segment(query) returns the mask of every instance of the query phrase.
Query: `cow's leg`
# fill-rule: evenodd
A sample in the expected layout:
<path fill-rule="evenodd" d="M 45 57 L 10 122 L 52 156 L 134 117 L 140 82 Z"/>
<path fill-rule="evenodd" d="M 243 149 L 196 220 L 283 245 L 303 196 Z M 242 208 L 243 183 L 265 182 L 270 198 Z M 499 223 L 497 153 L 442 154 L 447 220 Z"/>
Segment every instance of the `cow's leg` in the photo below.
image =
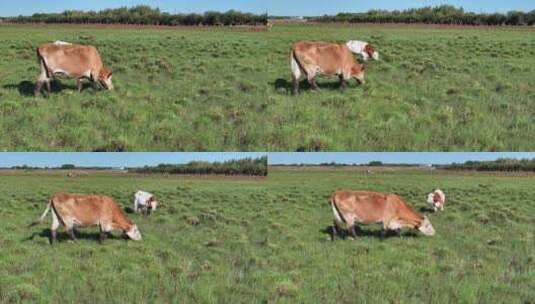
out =
<path fill-rule="evenodd" d="M 82 89 L 82 83 L 81 78 L 77 78 L 76 80 L 77 84 L 77 88 L 79 94 L 80 93 Z"/>
<path fill-rule="evenodd" d="M 111 225 L 104 223 L 100 223 L 100 228 L 99 243 L 101 243 L 101 244 L 107 239 L 108 235 L 111 231 Z"/>
<path fill-rule="evenodd" d="M 74 227 L 70 226 L 72 227 L 69 229 L 67 229 L 67 233 L 69 237 L 70 237 L 72 241 L 76 241 L 77 240 L 74 232 Z"/>
<path fill-rule="evenodd" d="M 331 241 L 334 241 L 336 236 L 340 234 L 339 233 L 337 227 L 336 221 L 333 221 L 333 225 L 331 231 Z"/>
<path fill-rule="evenodd" d="M 46 88 L 49 96 L 51 93 L 51 79 L 48 79 L 46 82 Z"/>
<path fill-rule="evenodd" d="M 297 95 L 299 91 L 299 82 L 300 80 L 298 78 L 292 77 L 293 83 L 293 92 L 292 90 L 293 95 Z"/>
<path fill-rule="evenodd" d="M 51 227 L 50 244 L 53 244 L 57 239 L 57 230 L 60 224 L 58 217 L 55 212 L 53 208 L 52 209 L 51 211 L 52 215 L 52 223 Z"/>
<path fill-rule="evenodd" d="M 76 237 L 74 234 L 74 221 L 73 223 L 72 219 L 65 219 L 64 217 L 63 221 L 65 226 L 66 231 L 68 235 L 72 241 L 76 241 Z"/>
<path fill-rule="evenodd" d="M 95 91 L 99 90 L 99 85 L 98 81 L 92 81 L 92 86 Z"/>
<path fill-rule="evenodd" d="M 315 79 L 317 72 L 317 70 L 312 67 L 306 70 L 306 75 L 308 82 L 314 90 L 319 90 L 319 88 L 316 82 L 316 79 Z"/>
<path fill-rule="evenodd" d="M 347 82 L 344 77 L 343 75 L 339 75 L 340 83 L 340 89 L 343 91 L 347 86 Z"/>
<path fill-rule="evenodd" d="M 356 239 L 357 237 L 356 229 L 356 225 L 354 223 L 349 229 L 351 236 Z"/>
<path fill-rule="evenodd" d="M 41 70 L 36 82 L 36 85 L 34 91 L 34 96 L 40 95 L 38 94 L 40 93 L 42 86 L 43 82 L 49 81 L 48 80 L 46 68 L 41 58 L 39 61 L 40 66 L 40 70 Z"/>
<path fill-rule="evenodd" d="M 34 91 L 34 96 L 37 97 L 41 90 L 42 84 L 43 82 L 39 80 L 38 81 L 37 79 L 36 84 Z"/>
<path fill-rule="evenodd" d="M 312 89 L 317 90 L 319 90 L 319 88 L 316 81 L 315 77 L 309 77 L 308 80 L 309 84 L 311 85 Z"/>
<path fill-rule="evenodd" d="M 293 54 L 291 56 L 291 69 L 292 75 L 293 89 L 293 93 L 294 95 L 298 94 L 299 88 L 299 83 L 304 75 L 302 74 L 304 74 L 296 60 Z"/>
<path fill-rule="evenodd" d="M 107 239 L 108 233 L 109 232 L 105 231 L 101 226 L 99 238 L 99 243 L 101 243 L 101 244 Z"/>

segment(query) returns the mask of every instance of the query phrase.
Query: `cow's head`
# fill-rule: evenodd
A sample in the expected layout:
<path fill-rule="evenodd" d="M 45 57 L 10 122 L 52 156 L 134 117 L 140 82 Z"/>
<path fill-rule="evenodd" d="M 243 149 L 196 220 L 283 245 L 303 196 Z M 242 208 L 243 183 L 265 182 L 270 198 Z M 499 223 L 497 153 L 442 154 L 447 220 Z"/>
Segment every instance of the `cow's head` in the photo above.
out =
<path fill-rule="evenodd" d="M 104 67 L 103 67 L 100 72 L 98 78 L 99 83 L 106 89 L 109 90 L 113 90 L 112 77 L 112 71 Z"/>
<path fill-rule="evenodd" d="M 137 226 L 138 225 L 133 224 L 129 229 L 130 230 L 125 231 L 125 234 L 131 239 L 137 241 L 141 240 L 142 238 L 141 234 Z"/>
<path fill-rule="evenodd" d="M 421 221 L 419 225 L 414 227 L 425 235 L 429 236 L 433 236 L 435 233 L 435 231 L 431 223 L 427 217 L 428 216 L 424 216 L 423 220 Z"/>
<path fill-rule="evenodd" d="M 364 74 L 365 66 L 361 64 L 356 63 L 352 66 L 351 71 L 351 77 L 355 78 L 355 79 L 359 84 L 363 84 L 365 83 L 364 78 Z"/>
<path fill-rule="evenodd" d="M 379 55 L 377 51 L 375 49 L 371 44 L 366 44 L 365 49 L 364 47 L 364 52 L 367 56 L 368 58 L 372 58 L 375 60 L 379 60 Z"/>

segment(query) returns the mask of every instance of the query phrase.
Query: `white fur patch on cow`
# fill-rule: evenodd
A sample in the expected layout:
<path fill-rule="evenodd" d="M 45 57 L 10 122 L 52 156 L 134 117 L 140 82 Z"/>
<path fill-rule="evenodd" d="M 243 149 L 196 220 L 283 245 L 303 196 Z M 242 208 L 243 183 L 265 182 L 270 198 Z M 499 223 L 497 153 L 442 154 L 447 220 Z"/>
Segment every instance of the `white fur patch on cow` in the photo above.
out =
<path fill-rule="evenodd" d="M 58 40 L 53 43 L 55 45 L 72 45 L 72 43 L 67 42 Z"/>
<path fill-rule="evenodd" d="M 302 73 L 301 69 L 298 64 L 293 55 L 291 57 L 291 69 L 293 77 L 298 80 L 301 79 L 302 75 Z"/>
<path fill-rule="evenodd" d="M 334 205 L 335 204 L 331 204 L 335 221 L 337 225 L 338 226 L 342 228 L 346 226 L 346 223 L 342 220 L 341 216 L 338 212 L 338 211 Z"/>

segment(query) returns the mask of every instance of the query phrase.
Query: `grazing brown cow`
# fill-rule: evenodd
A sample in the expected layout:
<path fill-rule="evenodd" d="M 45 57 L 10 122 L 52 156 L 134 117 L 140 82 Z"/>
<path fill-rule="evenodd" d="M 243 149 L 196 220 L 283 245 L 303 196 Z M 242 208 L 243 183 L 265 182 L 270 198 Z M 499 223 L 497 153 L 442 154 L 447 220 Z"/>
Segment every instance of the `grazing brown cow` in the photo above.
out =
<path fill-rule="evenodd" d="M 317 42 L 302 41 L 294 43 L 290 53 L 290 64 L 292 73 L 293 89 L 293 93 L 297 94 L 299 90 L 299 83 L 302 78 L 306 77 L 312 88 L 317 89 L 318 87 L 314 77 L 319 74 L 332 76 L 337 74 L 340 80 L 341 88 L 345 88 L 347 84 L 346 82 L 352 78 L 356 79 L 357 83 L 364 84 L 364 65 L 357 63 L 350 49 L 344 44 L 338 44 L 322 42 Z"/>
<path fill-rule="evenodd" d="M 112 72 L 104 66 L 98 51 L 94 46 L 73 44 L 60 41 L 55 41 L 57 42 L 44 44 L 37 48 L 37 56 L 41 71 L 36 83 L 34 94 L 36 96 L 40 93 L 43 82 L 45 85 L 49 94 L 51 91 L 50 82 L 55 75 L 64 75 L 68 77 L 76 79 L 78 91 L 81 91 L 82 85 L 81 80 L 85 78 L 93 82 L 94 84 L 99 83 L 105 88 L 109 90 L 113 90 L 112 77 Z"/>
<path fill-rule="evenodd" d="M 35 225 L 43 221 L 50 209 L 52 214 L 51 236 L 50 240 L 51 244 L 56 240 L 57 230 L 60 224 L 64 226 L 68 234 L 72 240 L 76 240 L 73 228 L 95 225 L 100 226 L 100 242 L 104 241 L 108 234 L 113 230 L 122 230 L 131 240 L 141 240 L 141 235 L 137 227 L 123 212 L 111 197 L 99 195 L 87 195 L 64 193 L 56 193 L 50 200 L 44 212 L 38 220 L 30 225 Z"/>
<path fill-rule="evenodd" d="M 355 223 L 363 224 L 382 223 L 384 231 L 389 230 L 393 230 L 399 232 L 401 228 L 414 228 L 426 235 L 434 235 L 435 231 L 428 218 L 417 213 L 397 195 L 366 191 L 336 191 L 331 196 L 329 203 L 332 208 L 334 216 L 334 225 L 332 231 L 331 239 L 333 240 L 338 233 L 337 228 L 348 230 L 356 238 Z"/>

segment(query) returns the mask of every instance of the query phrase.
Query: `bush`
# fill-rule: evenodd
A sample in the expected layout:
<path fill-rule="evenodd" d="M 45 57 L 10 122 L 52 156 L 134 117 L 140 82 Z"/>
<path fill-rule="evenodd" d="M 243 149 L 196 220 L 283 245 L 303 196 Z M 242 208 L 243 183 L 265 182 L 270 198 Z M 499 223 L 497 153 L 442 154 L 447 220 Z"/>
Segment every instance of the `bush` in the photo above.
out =
<path fill-rule="evenodd" d="M 3 18 L 4 21 L 18 23 L 62 23 L 85 24 L 124 24 L 147 25 L 168 25 L 172 26 L 179 25 L 227 25 L 263 25 L 267 24 L 267 15 L 259 15 L 232 10 L 223 13 L 210 11 L 203 14 L 170 14 L 162 12 L 157 8 L 151 8 L 150 6 L 140 5 L 131 8 L 123 7 L 115 9 L 107 9 L 99 11 L 88 11 L 68 10 L 61 13 L 37 13 L 30 16 L 23 16 Z"/>
<path fill-rule="evenodd" d="M 535 24 L 535 10 L 527 13 L 519 11 L 512 11 L 505 14 L 498 13 L 488 14 L 482 13 L 478 14 L 470 12 L 464 12 L 463 8 L 459 8 L 449 5 L 443 5 L 434 7 L 426 7 L 414 9 L 409 9 L 401 11 L 397 10 L 392 11 L 384 10 L 373 10 L 363 13 L 340 13 L 334 16 L 325 15 L 320 17 L 310 17 L 309 20 L 320 22 L 338 22 L 361 23 L 415 23 L 438 24 L 461 25 L 531 25 Z"/>
<path fill-rule="evenodd" d="M 468 161 L 464 163 L 460 164 L 455 163 L 444 167 L 445 169 L 456 170 L 464 170 L 487 171 L 518 171 L 535 172 L 535 159 L 499 159 L 495 161 Z"/>
<path fill-rule="evenodd" d="M 146 166 L 142 168 L 134 168 L 130 170 L 137 173 L 154 173 L 177 174 L 208 174 L 231 175 L 265 176 L 267 176 L 267 156 L 255 159 L 249 158 L 238 160 L 233 160 L 222 162 L 215 162 L 195 161 L 184 164 L 160 164 L 156 167 L 152 166 Z"/>

